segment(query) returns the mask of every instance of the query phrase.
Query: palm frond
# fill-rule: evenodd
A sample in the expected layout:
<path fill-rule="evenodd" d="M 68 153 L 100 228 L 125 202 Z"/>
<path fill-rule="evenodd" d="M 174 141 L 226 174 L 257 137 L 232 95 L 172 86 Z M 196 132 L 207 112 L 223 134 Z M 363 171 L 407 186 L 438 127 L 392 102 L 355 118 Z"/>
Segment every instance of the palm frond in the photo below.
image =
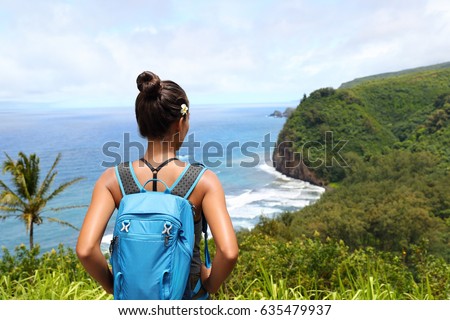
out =
<path fill-rule="evenodd" d="M 14 217 L 19 218 L 17 216 L 11 215 L 0 215 L 0 220 L 5 220 L 5 219 Z"/>
<path fill-rule="evenodd" d="M 31 196 L 28 188 L 26 179 L 24 175 L 22 174 L 18 174 L 15 178 L 17 186 L 18 186 L 18 193 L 22 194 L 27 200 L 31 200 Z"/>
<path fill-rule="evenodd" d="M 63 225 L 68 226 L 76 230 L 78 230 L 80 229 L 76 227 L 70 223 L 56 218 L 49 217 L 45 217 L 49 222 L 53 222 Z"/>
<path fill-rule="evenodd" d="M 62 192 L 67 188 L 72 185 L 84 179 L 83 177 L 79 177 L 67 182 L 66 182 L 62 184 L 51 193 L 51 194 L 44 200 L 49 201 Z"/>
<path fill-rule="evenodd" d="M 0 219 L 3 220 L 7 219 L 8 218 L 21 218 L 22 214 L 8 214 L 4 215 L 0 215 Z"/>
<path fill-rule="evenodd" d="M 23 212 L 23 211 L 22 207 L 15 206 L 11 206 L 7 205 L 8 206 L 2 205 L 0 205 L 0 211 L 7 212 Z"/>
<path fill-rule="evenodd" d="M 56 177 L 57 173 L 57 171 L 55 171 L 50 174 L 50 171 L 49 173 L 41 184 L 37 193 L 37 196 L 41 197 L 45 197 L 45 193 L 46 194 L 53 183 Z"/>
<path fill-rule="evenodd" d="M 8 159 L 4 161 L 3 166 L 3 172 L 10 172 L 13 178 L 14 183 L 18 194 L 27 199 L 31 199 L 31 197 L 35 195 L 39 178 L 40 173 L 39 164 L 39 159 L 35 154 L 31 154 L 28 158 L 23 152 L 19 152 L 17 161 L 13 160 L 6 152 L 5 155 Z"/>
<path fill-rule="evenodd" d="M 13 159 L 5 152 L 6 153 L 4 153 L 7 159 L 3 162 L 2 169 L 3 173 L 9 172 L 12 176 L 12 181 L 17 191 L 22 197 L 26 198 L 26 197 L 22 192 L 20 184 L 18 180 L 17 179 L 18 176 L 20 176 L 20 169 L 17 164 L 17 162 Z"/>
<path fill-rule="evenodd" d="M 6 205 L 9 206 L 16 206 L 21 204 L 20 202 L 20 198 L 18 198 L 16 194 L 13 194 L 7 191 L 2 191 L 0 194 L 0 204 Z"/>
<path fill-rule="evenodd" d="M 89 207 L 87 206 L 89 205 L 75 205 L 71 206 L 65 206 L 53 208 L 50 208 L 46 210 L 45 211 L 49 210 L 55 212 L 57 212 L 70 209 L 85 208 Z"/>
<path fill-rule="evenodd" d="M 61 158 L 61 153 L 58 153 L 58 154 L 53 163 L 42 183 L 37 193 L 39 196 L 43 197 L 44 195 L 52 184 L 54 180 L 57 173 L 57 171 L 54 171 L 59 162 Z"/>
<path fill-rule="evenodd" d="M 3 163 L 3 167 L 2 172 L 4 173 L 8 172 L 12 172 L 15 170 L 16 166 L 15 162 L 5 151 L 4 153 L 7 159 Z"/>
<path fill-rule="evenodd" d="M 1 180 L 0 181 L 0 187 L 3 188 L 4 192 L 2 192 L 2 197 L 0 198 L 0 202 L 3 203 L 9 203 L 16 202 L 21 204 L 21 206 L 25 207 L 26 205 L 27 204 L 23 201 L 22 197 L 17 194 Z M 8 199 L 7 197 L 14 198 L 14 201 L 11 200 L 13 199 Z"/>
<path fill-rule="evenodd" d="M 20 168 L 20 175 L 23 176 L 23 187 L 25 192 L 30 198 L 36 194 L 38 188 L 38 184 L 40 173 L 40 168 L 39 164 L 40 160 L 38 156 L 34 153 L 27 156 L 23 152 L 19 152 L 18 156 L 19 156 L 17 163 L 18 168 Z"/>

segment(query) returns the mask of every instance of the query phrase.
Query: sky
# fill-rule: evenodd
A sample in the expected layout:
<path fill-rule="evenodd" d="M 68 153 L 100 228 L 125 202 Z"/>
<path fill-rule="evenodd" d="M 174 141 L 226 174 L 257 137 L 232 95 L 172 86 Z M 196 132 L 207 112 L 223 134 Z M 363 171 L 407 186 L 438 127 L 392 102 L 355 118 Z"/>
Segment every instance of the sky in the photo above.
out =
<path fill-rule="evenodd" d="M 450 0 L 266 0 L 210 1 L 130 0 L 125 1 L 103 0 L 44 0 L 40 1 L 16 0 L 0 0 L 0 107 L 13 102 L 48 104 L 76 107 L 119 106 L 133 105 L 137 93 L 136 76 L 144 70 L 154 71 L 162 80 L 173 80 L 184 88 L 192 104 L 268 103 L 300 100 L 303 95 L 324 87 L 338 88 L 341 83 L 361 77 L 450 61 Z"/>

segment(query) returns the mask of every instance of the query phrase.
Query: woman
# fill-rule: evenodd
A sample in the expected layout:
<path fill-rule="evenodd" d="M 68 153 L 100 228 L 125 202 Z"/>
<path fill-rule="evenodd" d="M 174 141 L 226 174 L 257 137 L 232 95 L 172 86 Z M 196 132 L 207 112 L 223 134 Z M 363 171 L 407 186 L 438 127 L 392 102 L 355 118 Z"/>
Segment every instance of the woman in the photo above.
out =
<path fill-rule="evenodd" d="M 148 139 L 148 144 L 144 159 L 132 162 L 133 169 L 141 185 L 153 178 L 153 174 L 145 162 L 156 168 L 167 160 L 175 157 L 189 129 L 189 102 L 185 92 L 180 86 L 171 81 L 161 81 L 156 74 L 146 71 L 139 75 L 137 79 L 137 85 L 140 92 L 137 97 L 135 105 L 136 117 L 140 134 Z M 234 230 L 226 206 L 224 192 L 220 182 L 214 173 L 208 170 L 201 177 L 197 185 L 188 199 L 195 207 L 195 216 L 194 220 L 198 221 L 203 213 L 208 223 L 215 242 L 216 252 L 210 269 L 201 264 L 200 254 L 198 249 L 199 235 L 196 232 L 196 246 L 191 268 L 191 285 L 200 278 L 205 292 L 216 293 L 234 267 L 238 256 L 238 247 Z M 100 249 L 100 244 L 107 224 L 115 208 L 117 208 L 123 196 L 118 181 L 114 167 L 105 170 L 96 183 L 93 192 L 92 199 L 80 232 L 76 250 L 78 257 L 89 274 L 100 283 L 108 293 L 113 293 L 113 276 L 106 260 Z M 165 164 L 157 173 L 157 178 L 165 182 L 168 186 L 172 185 L 183 171 L 187 164 L 176 159 Z M 165 191 L 165 186 L 158 182 L 154 187 L 158 191 Z M 147 184 L 147 188 L 151 190 L 152 184 Z"/>

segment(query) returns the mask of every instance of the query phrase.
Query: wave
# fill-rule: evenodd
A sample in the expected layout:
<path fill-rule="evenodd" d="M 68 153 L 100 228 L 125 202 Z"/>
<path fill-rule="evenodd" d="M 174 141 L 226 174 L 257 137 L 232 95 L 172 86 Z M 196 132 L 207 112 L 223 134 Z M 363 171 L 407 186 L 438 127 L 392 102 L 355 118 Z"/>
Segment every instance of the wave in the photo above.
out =
<path fill-rule="evenodd" d="M 319 186 L 314 185 L 308 182 L 302 180 L 296 179 L 289 177 L 278 171 L 272 166 L 269 166 L 269 165 L 265 163 L 260 165 L 257 168 L 260 170 L 272 175 L 277 179 L 281 181 L 285 181 L 290 183 L 284 185 L 284 188 L 291 188 L 306 187 L 309 189 L 322 193 L 326 190 L 325 189 Z"/>
<path fill-rule="evenodd" d="M 235 220 L 238 226 L 244 227 L 244 223 L 242 223 L 245 219 L 252 220 L 260 216 L 273 216 L 285 211 L 293 211 L 298 210 L 312 204 L 320 198 L 325 189 L 300 180 L 288 177 L 266 164 L 260 164 L 257 169 L 271 175 L 275 178 L 272 182 L 258 189 L 248 189 L 244 190 L 238 195 L 227 196 L 227 200 L 228 210 L 232 219 Z"/>

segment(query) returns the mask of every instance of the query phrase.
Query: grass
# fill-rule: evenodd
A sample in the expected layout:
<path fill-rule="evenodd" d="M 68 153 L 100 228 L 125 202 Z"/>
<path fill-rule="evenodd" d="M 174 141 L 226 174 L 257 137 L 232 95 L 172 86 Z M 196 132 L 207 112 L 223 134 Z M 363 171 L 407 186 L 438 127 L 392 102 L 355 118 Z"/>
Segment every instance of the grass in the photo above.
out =
<path fill-rule="evenodd" d="M 3 275 L 0 279 L 0 299 L 31 300 L 88 300 L 111 299 L 112 297 L 110 296 L 92 280 L 88 278 L 83 281 L 71 282 L 67 274 L 52 270 L 37 270 L 34 275 L 13 281 L 9 275 Z"/>
<path fill-rule="evenodd" d="M 41 254 L 39 246 L 29 250 L 23 245 L 16 247 L 14 255 L 10 254 L 7 249 L 3 249 L 3 255 L 0 261 L 0 300 L 7 300 L 13 299 L 17 300 L 81 300 L 112 299 L 85 271 L 79 262 L 73 250 L 62 246 L 55 250 Z"/>
<path fill-rule="evenodd" d="M 341 241 L 330 240 L 323 242 L 318 239 L 300 239 L 290 242 L 266 236 L 251 233 L 240 238 L 241 253 L 238 264 L 227 282 L 221 289 L 215 298 L 220 299 L 265 299 L 288 300 L 415 300 L 450 299 L 450 265 L 443 260 L 428 254 L 419 248 L 408 255 L 377 251 L 372 248 L 363 248 L 352 251 Z"/>
<path fill-rule="evenodd" d="M 450 299 L 450 266 L 440 259 L 422 255 L 414 260 L 414 264 L 408 269 L 402 260 L 393 255 L 368 249 L 349 252 L 342 242 L 331 242 L 323 243 L 316 239 L 307 239 L 302 242 L 287 243 L 252 234 L 250 239 L 241 239 L 241 254 L 239 262 L 231 276 L 218 293 L 211 298 L 221 300 L 405 300 L 417 300 Z M 73 250 L 60 246 L 57 250 L 40 254 L 38 249 L 29 250 L 22 246 L 17 248 L 14 256 L 4 249 L 4 253 L 0 261 L 0 300 L 102 300 L 113 299 L 85 271 L 79 262 Z"/>
<path fill-rule="evenodd" d="M 338 290 L 334 291 L 315 288 L 305 288 L 301 283 L 301 279 L 299 279 L 299 284 L 294 287 L 289 287 L 287 279 L 280 279 L 274 280 L 274 277 L 263 269 L 263 277 L 260 279 L 255 279 L 249 287 L 245 288 L 241 294 L 235 295 L 227 295 L 222 290 L 215 299 L 226 300 L 232 299 L 241 300 L 399 300 L 403 299 L 418 300 L 430 300 L 434 299 L 429 286 L 415 286 L 415 290 L 411 293 L 404 293 L 398 292 L 388 283 L 383 282 L 378 275 L 363 275 L 361 271 L 357 277 L 353 278 L 350 285 L 346 285 L 341 281 Z M 313 285 L 320 286 L 317 283 Z"/>

